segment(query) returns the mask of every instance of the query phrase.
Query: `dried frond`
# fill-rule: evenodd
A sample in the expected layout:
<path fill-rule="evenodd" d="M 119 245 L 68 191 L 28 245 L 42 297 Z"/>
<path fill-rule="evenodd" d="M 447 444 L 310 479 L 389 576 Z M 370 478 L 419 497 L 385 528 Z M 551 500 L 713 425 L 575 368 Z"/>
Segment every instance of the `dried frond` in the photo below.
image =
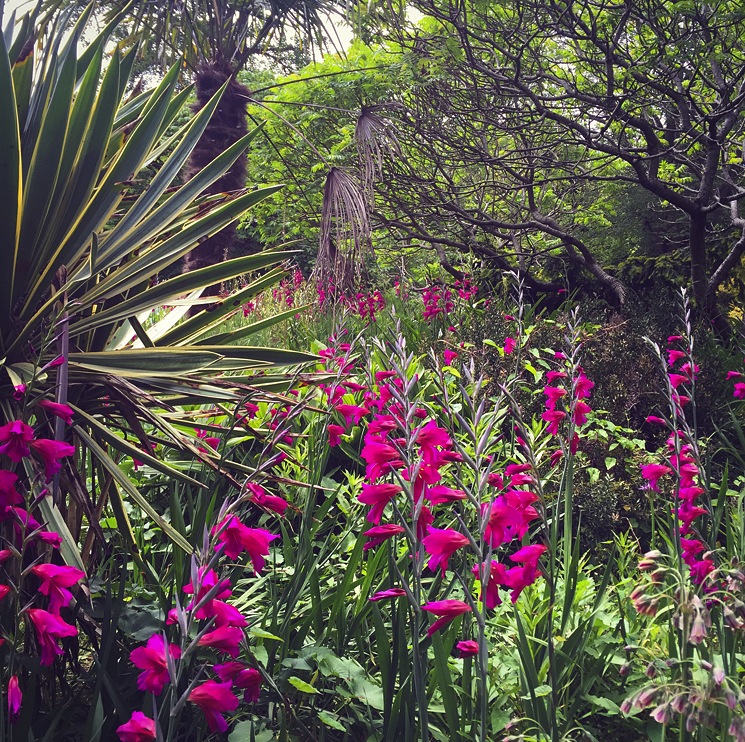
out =
<path fill-rule="evenodd" d="M 328 173 L 324 189 L 320 231 L 320 243 L 315 272 L 316 280 L 322 285 L 332 284 L 337 288 L 350 287 L 361 278 L 364 269 L 365 255 L 371 249 L 370 228 L 367 205 L 361 185 L 358 179 L 348 172 L 339 168 L 332 168 Z"/>
<path fill-rule="evenodd" d="M 378 112 L 400 104 L 379 104 L 370 106 L 363 106 L 355 127 L 355 137 L 362 175 L 362 188 L 368 203 L 372 204 L 374 196 L 374 185 L 377 179 L 382 176 L 383 164 L 385 157 L 395 159 L 402 156 L 395 127 L 391 121 L 380 116 Z"/>

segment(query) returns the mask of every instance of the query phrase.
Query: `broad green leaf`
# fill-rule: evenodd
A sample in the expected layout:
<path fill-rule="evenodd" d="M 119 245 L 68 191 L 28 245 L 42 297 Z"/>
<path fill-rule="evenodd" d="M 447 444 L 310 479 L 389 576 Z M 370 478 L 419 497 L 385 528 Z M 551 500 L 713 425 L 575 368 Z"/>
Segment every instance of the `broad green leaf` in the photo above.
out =
<path fill-rule="evenodd" d="M 304 693 L 311 694 L 318 694 L 319 691 L 310 684 L 295 676 L 288 677 L 288 682 L 294 687 L 298 690 Z"/>

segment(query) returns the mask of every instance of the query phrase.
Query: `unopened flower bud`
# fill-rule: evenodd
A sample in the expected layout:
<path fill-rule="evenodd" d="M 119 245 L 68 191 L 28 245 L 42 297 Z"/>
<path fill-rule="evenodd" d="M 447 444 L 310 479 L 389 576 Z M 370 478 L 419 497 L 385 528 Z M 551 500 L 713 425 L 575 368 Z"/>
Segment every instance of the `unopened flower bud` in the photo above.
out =
<path fill-rule="evenodd" d="M 725 678 L 724 668 L 720 667 L 715 667 L 712 672 L 712 677 L 716 686 L 719 687 L 721 686 Z"/>
<path fill-rule="evenodd" d="M 653 662 L 650 662 L 647 666 L 645 670 L 645 675 L 650 678 L 654 678 L 657 674 L 656 668 Z"/>
<path fill-rule="evenodd" d="M 619 674 L 621 677 L 625 677 L 629 675 L 631 669 L 631 665 L 629 663 L 625 663 L 620 666 L 619 670 Z"/>
<path fill-rule="evenodd" d="M 735 710 L 737 703 L 737 699 L 735 695 L 731 690 L 727 690 L 724 694 L 724 699 L 725 703 L 730 710 L 733 711 Z"/>

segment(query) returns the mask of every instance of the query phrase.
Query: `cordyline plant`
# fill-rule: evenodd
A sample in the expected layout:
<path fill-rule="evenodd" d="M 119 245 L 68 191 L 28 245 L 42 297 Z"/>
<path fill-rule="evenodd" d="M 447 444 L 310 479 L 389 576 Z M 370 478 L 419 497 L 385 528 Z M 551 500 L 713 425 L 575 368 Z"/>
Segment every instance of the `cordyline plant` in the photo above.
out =
<path fill-rule="evenodd" d="M 177 88 L 178 65 L 174 66 L 155 89 L 126 98 L 135 53 L 114 50 L 108 61 L 103 50 L 116 18 L 79 54 L 79 41 L 92 10 L 89 6 L 71 29 L 64 14 L 42 26 L 31 15 L 6 28 L 0 43 L 0 190 L 3 206 L 0 242 L 0 423 L 20 418 L 29 395 L 69 405 L 77 411 L 71 437 L 79 443 L 80 467 L 64 466 L 43 502 L 45 517 L 59 529 L 64 525 L 68 493 L 94 529 L 102 506 L 85 495 L 84 465 L 101 479 L 100 497 L 130 498 L 181 548 L 189 550 L 188 542 L 157 513 L 115 463 L 123 455 L 133 456 L 166 475 L 195 484 L 194 480 L 151 454 L 156 439 L 170 450 L 217 465 L 213 458 L 200 454 L 192 438 L 179 432 L 167 419 L 175 405 L 237 400 L 246 395 L 248 378 L 234 371 L 300 363 L 310 355 L 230 344 L 275 321 L 274 317 L 231 334 L 213 328 L 248 299 L 282 277 L 285 252 L 277 251 L 240 258 L 156 283 L 157 273 L 178 260 L 202 240 L 231 223 L 275 188 L 201 195 L 247 148 L 255 132 L 242 137 L 186 182 L 179 185 L 178 175 L 220 101 L 222 89 L 184 126 L 173 123 L 191 91 Z M 182 305 L 146 330 L 147 318 L 163 306 L 195 301 L 202 287 L 266 268 L 266 272 L 235 293 L 176 326 L 188 307 Z M 121 533 L 132 535 L 121 507 L 115 508 Z M 73 563 L 74 538 L 66 548 L 65 559 Z M 58 424 L 53 439 L 71 438 Z M 68 524 L 76 538 L 80 520 Z"/>
<path fill-rule="evenodd" d="M 696 364 L 688 298 L 682 291 L 683 334 L 670 336 L 665 354 L 655 343 L 651 343 L 665 375 L 663 393 L 668 407 L 661 416 L 651 415 L 646 421 L 666 428 L 668 436 L 662 456 L 640 468 L 648 487 L 664 505 L 657 547 L 645 555 L 639 566 L 645 578 L 630 595 L 637 612 L 667 622 L 670 639 L 667 658 L 653 657 L 645 669 L 650 681 L 626 699 L 621 708 L 625 713 L 648 708 L 654 721 L 678 731 L 681 740 L 695 734 L 702 739 L 745 739 L 745 696 L 741 687 L 741 658 L 745 625 L 745 564 L 737 550 L 742 538 L 726 525 L 733 517 L 728 502 L 726 478 L 716 489 L 709 478 L 696 423 L 695 387 L 700 368 Z M 713 548 L 724 534 L 727 548 Z"/>

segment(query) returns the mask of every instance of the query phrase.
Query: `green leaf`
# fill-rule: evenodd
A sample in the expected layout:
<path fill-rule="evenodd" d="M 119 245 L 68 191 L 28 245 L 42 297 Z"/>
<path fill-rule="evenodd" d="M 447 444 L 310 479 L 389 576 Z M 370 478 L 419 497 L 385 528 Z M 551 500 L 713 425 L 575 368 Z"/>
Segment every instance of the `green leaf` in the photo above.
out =
<path fill-rule="evenodd" d="M 310 684 L 295 676 L 288 677 L 288 682 L 294 687 L 298 690 L 304 693 L 311 694 L 317 694 L 320 692 Z"/>
<path fill-rule="evenodd" d="M 342 732 L 346 732 L 346 727 L 339 721 L 339 717 L 337 715 L 327 711 L 323 710 L 318 712 L 318 719 L 327 726 Z"/>
<path fill-rule="evenodd" d="M 257 626 L 253 626 L 248 629 L 248 633 L 252 636 L 258 639 L 267 639 L 282 642 L 283 640 L 282 638 L 276 635 L 264 630 Z"/>

